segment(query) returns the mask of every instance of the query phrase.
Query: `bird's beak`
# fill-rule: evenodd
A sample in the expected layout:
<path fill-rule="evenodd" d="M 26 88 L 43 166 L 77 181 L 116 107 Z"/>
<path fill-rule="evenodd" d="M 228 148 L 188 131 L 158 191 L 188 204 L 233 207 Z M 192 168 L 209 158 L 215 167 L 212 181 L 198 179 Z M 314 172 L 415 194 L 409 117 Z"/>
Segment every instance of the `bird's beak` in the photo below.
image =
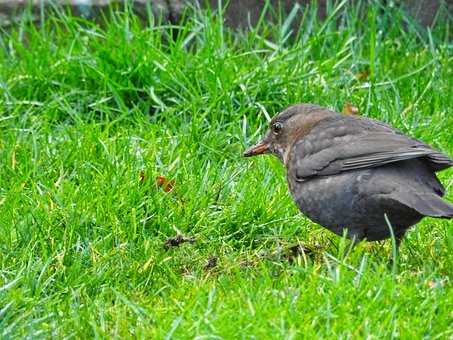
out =
<path fill-rule="evenodd" d="M 246 157 L 257 156 L 255 155 L 265 154 L 270 152 L 269 145 L 270 144 L 264 141 L 261 141 L 248 149 L 244 152 L 243 156 Z"/>

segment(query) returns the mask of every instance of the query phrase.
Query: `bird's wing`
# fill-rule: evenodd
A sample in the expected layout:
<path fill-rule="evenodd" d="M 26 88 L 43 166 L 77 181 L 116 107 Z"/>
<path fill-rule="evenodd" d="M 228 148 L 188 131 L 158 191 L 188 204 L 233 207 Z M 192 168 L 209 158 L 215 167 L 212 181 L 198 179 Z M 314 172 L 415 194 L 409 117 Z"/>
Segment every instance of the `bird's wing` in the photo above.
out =
<path fill-rule="evenodd" d="M 409 159 L 424 158 L 435 172 L 453 166 L 453 161 L 443 154 L 433 149 L 429 146 L 417 140 L 409 138 L 397 130 L 385 124 L 364 118 L 346 117 L 340 116 L 317 125 L 305 136 L 293 145 L 291 152 L 290 166 L 295 169 L 296 179 L 304 180 L 310 177 L 332 175 L 346 171 L 376 167 L 391 163 Z"/>

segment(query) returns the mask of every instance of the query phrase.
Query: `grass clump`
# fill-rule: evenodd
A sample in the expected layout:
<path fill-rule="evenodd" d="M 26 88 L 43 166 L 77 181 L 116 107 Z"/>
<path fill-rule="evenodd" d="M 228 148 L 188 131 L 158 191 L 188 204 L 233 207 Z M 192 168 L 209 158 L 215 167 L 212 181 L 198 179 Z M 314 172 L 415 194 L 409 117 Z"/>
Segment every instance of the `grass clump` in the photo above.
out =
<path fill-rule="evenodd" d="M 333 9 L 327 21 L 320 22 L 311 10 L 275 25 L 262 21 L 248 32 L 231 32 L 223 26 L 221 18 L 208 12 L 193 12 L 177 27 L 150 21 L 144 24 L 130 13 L 117 14 L 101 25 L 60 13 L 47 17 L 39 27 L 24 21 L 0 35 L 0 337 L 154 337 L 158 338 L 217 337 L 295 338 L 313 337 L 452 337 L 451 316 L 453 302 L 451 286 L 452 250 L 452 222 L 425 218 L 404 240 L 396 273 L 387 267 L 390 242 L 361 245 L 349 253 L 348 243 L 302 217 L 289 197 L 281 164 L 267 156 L 251 161 L 240 158 L 243 149 L 257 139 L 266 127 L 266 119 L 291 103 L 312 102 L 340 110 L 347 101 L 358 107 L 363 115 L 381 119 L 452 155 L 453 151 L 452 125 L 450 21 L 438 23 L 434 30 L 421 30 L 396 8 L 372 7 L 368 10 L 343 5 Z M 451 170 L 439 174 L 448 191 L 447 199 L 453 200 Z M 168 239 L 180 234 L 191 240 L 169 248 Z M 295 251 L 293 245 L 300 242 L 313 250 L 309 255 Z M 164 176 L 173 188 L 156 185 L 156 176 Z"/>

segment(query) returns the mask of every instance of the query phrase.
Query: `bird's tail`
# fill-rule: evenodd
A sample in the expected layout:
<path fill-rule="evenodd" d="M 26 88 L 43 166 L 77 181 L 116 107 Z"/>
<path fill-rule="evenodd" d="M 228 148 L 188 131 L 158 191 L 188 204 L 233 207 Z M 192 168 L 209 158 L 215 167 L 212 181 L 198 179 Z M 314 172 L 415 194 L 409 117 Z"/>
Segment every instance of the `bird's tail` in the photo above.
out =
<path fill-rule="evenodd" d="M 443 200 L 440 196 L 430 193 L 418 193 L 410 192 L 402 193 L 400 192 L 397 197 L 394 198 L 407 206 L 415 210 L 422 215 L 427 216 L 438 218 L 453 218 L 453 204 Z"/>

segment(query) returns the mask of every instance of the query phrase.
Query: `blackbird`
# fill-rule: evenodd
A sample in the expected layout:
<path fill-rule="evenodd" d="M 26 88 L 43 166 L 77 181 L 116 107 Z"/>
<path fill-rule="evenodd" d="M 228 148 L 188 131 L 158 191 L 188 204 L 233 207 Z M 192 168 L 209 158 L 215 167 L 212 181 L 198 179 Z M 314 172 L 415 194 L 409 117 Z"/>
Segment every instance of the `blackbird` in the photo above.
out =
<path fill-rule="evenodd" d="M 291 194 L 301 212 L 313 221 L 328 229 L 338 235 L 343 235 L 345 229 L 347 237 L 357 241 L 364 239 L 370 241 L 382 240 L 391 237 L 390 225 L 398 246 L 407 230 L 426 216 L 441 218 L 453 218 L 453 205 L 443 200 L 444 188 L 436 176 L 435 172 L 451 167 L 453 162 L 449 157 L 418 140 L 406 136 L 401 132 L 384 123 L 364 117 L 340 114 L 329 109 L 310 104 L 297 104 L 286 109 L 271 120 L 269 129 L 263 139 L 244 153 L 245 157 L 269 153 L 278 157 L 286 167 L 287 180 Z"/>

